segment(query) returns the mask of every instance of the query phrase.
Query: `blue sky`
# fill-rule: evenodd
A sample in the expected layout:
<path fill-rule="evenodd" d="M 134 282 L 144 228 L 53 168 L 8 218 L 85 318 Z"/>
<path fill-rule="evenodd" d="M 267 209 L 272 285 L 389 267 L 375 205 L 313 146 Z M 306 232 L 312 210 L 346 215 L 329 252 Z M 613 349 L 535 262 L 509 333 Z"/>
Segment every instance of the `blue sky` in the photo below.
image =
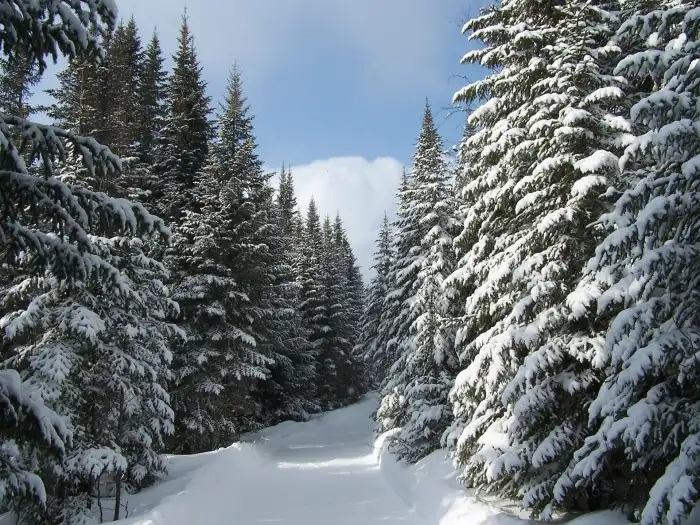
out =
<path fill-rule="evenodd" d="M 313 193 L 322 212 L 334 215 L 338 209 L 348 228 L 349 236 L 365 272 L 370 264 L 376 230 L 385 210 L 393 214 L 393 197 L 402 165 L 409 165 L 426 97 L 431 101 L 441 133 L 449 146 L 460 138 L 463 115 L 449 117 L 452 95 L 469 79 L 479 78 L 479 69 L 459 65 L 460 58 L 472 45 L 460 32 L 462 23 L 477 12 L 483 0 L 253 0 L 190 0 L 188 16 L 211 96 L 217 104 L 223 92 L 230 67 L 236 60 L 242 69 L 246 94 L 253 111 L 260 155 L 268 168 L 277 170 L 283 162 L 293 167 L 300 203 L 304 207 Z M 166 53 L 172 54 L 186 0 L 117 0 L 121 18 L 134 15 L 145 43 L 156 26 Z"/>

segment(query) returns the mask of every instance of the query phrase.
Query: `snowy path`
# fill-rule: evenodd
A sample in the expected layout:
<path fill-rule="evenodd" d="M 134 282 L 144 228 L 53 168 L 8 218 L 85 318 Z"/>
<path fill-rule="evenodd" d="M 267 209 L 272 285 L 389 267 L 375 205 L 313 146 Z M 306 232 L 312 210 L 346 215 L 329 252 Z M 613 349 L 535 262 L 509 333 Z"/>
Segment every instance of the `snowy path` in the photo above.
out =
<path fill-rule="evenodd" d="M 127 521 L 133 525 L 241 525 L 264 524 L 295 525 L 364 525 L 399 522 L 405 525 L 424 524 L 409 504 L 398 495 L 379 467 L 378 458 L 373 452 L 372 421 L 367 417 L 374 407 L 374 401 L 370 399 L 354 406 L 317 417 L 306 423 L 285 423 L 249 437 L 247 442 L 206 455 L 207 461 L 187 478 L 186 486 L 159 502 L 144 501 L 132 508 L 131 515 L 140 515 Z M 175 461 L 175 470 L 188 468 Z"/>
<path fill-rule="evenodd" d="M 375 444 L 369 414 L 377 408 L 377 396 L 368 396 L 356 405 L 315 417 L 304 423 L 287 422 L 246 437 L 245 442 L 205 454 L 172 457 L 168 476 L 154 486 L 128 498 L 129 517 L 118 525 L 390 525 L 397 522 L 403 525 L 528 525 L 528 521 L 516 517 L 517 509 L 502 502 L 488 503 L 460 487 L 456 480 L 457 473 L 439 450 L 412 466 L 397 463 L 392 455 L 382 451 L 382 437 Z M 601 513 L 574 520 L 567 525 L 624 525 L 628 522 L 617 513 Z M 0 518 L 0 525 L 14 524 L 13 520 Z"/>

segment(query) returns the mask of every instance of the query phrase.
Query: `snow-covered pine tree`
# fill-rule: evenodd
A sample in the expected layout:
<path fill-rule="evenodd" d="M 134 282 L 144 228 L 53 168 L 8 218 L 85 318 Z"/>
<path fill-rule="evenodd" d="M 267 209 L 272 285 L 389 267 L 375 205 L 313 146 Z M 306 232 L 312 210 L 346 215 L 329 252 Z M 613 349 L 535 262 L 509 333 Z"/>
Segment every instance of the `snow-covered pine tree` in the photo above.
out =
<path fill-rule="evenodd" d="M 399 343 L 399 355 L 390 370 L 391 377 L 383 391 L 384 397 L 378 413 L 379 426 L 386 429 L 396 426 L 402 427 L 393 439 L 393 446 L 400 456 L 414 462 L 439 447 L 441 435 L 452 419 L 448 399 L 458 362 L 453 350 L 453 335 L 443 322 L 450 312 L 451 289 L 443 289 L 443 281 L 453 271 L 452 244 L 452 228 L 453 203 L 448 167 L 444 159 L 443 143 L 435 127 L 430 107 L 426 104 L 421 131 L 416 147 L 409 186 L 410 205 L 403 213 L 400 235 L 416 243 L 405 252 L 398 252 L 395 275 L 406 288 L 402 326 L 393 336 Z"/>
<path fill-rule="evenodd" d="M 5 335 L 4 343 L 13 349 L 3 363 L 20 370 L 25 383 L 44 403 L 59 414 L 72 432 L 73 440 L 63 461 L 55 462 L 44 454 L 36 453 L 44 478 L 50 481 L 50 504 L 43 519 L 58 519 L 70 524 L 92 520 L 95 490 L 102 475 L 116 475 L 118 482 L 114 519 L 118 518 L 121 510 L 119 498 L 122 490 L 134 491 L 148 484 L 165 469 L 166 462 L 163 456 L 163 436 L 173 432 L 173 415 L 165 385 L 170 378 L 171 343 L 180 331 L 165 320 L 177 314 L 177 304 L 170 300 L 163 280 L 167 275 L 162 264 L 143 256 L 141 239 L 94 238 L 92 243 L 99 248 L 96 255 L 121 271 L 118 287 L 110 289 L 93 279 L 78 286 L 70 286 L 50 276 L 37 278 L 29 277 L 10 288 L 4 298 L 4 306 L 12 311 L 0 320 Z M 26 522 L 35 522 L 36 507 L 17 507 Z"/>
<path fill-rule="evenodd" d="M 400 427 L 404 422 L 406 413 L 401 410 L 402 397 L 396 385 L 388 386 L 392 380 L 391 369 L 398 359 L 401 351 L 401 343 L 408 334 L 410 323 L 407 317 L 410 310 L 411 290 L 413 279 L 417 272 L 411 261 L 411 249 L 419 243 L 420 239 L 410 222 L 410 211 L 412 207 L 412 182 L 409 174 L 404 168 L 397 193 L 397 217 L 393 224 L 392 249 L 395 256 L 388 275 L 389 290 L 385 298 L 379 328 L 376 360 L 380 359 L 389 366 L 380 383 L 382 395 L 382 402 L 376 414 L 377 430 L 381 432 Z"/>
<path fill-rule="evenodd" d="M 399 267 L 399 255 L 410 241 L 399 234 L 405 221 L 410 206 L 409 197 L 410 184 L 408 173 L 404 167 L 396 196 L 397 217 L 391 224 L 391 250 L 393 254 L 392 263 L 389 267 L 387 278 L 388 288 L 383 303 L 377 337 L 375 361 L 385 363 L 386 368 L 378 379 L 378 385 L 383 388 L 389 378 L 389 370 L 398 357 L 396 341 L 392 339 L 394 323 L 402 310 L 404 301 L 408 295 L 403 281 L 399 286 L 399 275 L 396 271 Z"/>
<path fill-rule="evenodd" d="M 635 139 L 629 143 L 619 161 L 624 177 L 633 183 L 599 221 L 608 233 L 585 268 L 585 276 L 572 298 L 580 307 L 579 317 L 591 310 L 600 317 L 613 317 L 603 345 L 596 349 L 592 362 L 606 377 L 590 407 L 590 423 L 595 430 L 576 453 L 570 467 L 558 482 L 555 492 L 556 503 L 564 504 L 583 489 L 601 491 L 611 502 L 635 511 L 635 517 L 645 525 L 684 523 L 688 513 L 698 504 L 700 487 L 700 418 L 698 390 L 699 368 L 697 353 L 700 335 L 700 125 L 698 79 L 698 42 L 700 38 L 700 11 L 695 1 L 652 3 L 624 2 L 625 20 L 617 32 L 617 42 L 624 54 L 616 69 L 642 95 L 629 112 L 636 127 Z M 616 490 L 611 482 L 625 475 L 625 490 Z"/>
<path fill-rule="evenodd" d="M 77 182 L 95 191 L 102 191 L 114 196 L 125 197 L 143 202 L 147 194 L 146 186 L 150 175 L 149 169 L 135 158 L 140 122 L 133 116 L 138 114 L 142 53 L 135 23 L 132 18 L 128 25 L 120 24 L 109 36 L 109 40 L 103 43 L 107 48 L 106 58 L 100 64 L 85 56 L 79 56 L 69 61 L 65 69 L 58 74 L 59 87 L 47 91 L 56 99 L 49 109 L 49 115 L 55 119 L 55 124 L 78 133 L 86 133 L 99 140 L 109 140 L 110 145 L 121 159 L 121 169 L 118 177 L 94 177 L 89 179 L 76 150 L 69 145 L 67 151 L 71 161 L 58 164 L 58 173 L 64 181 Z"/>
<path fill-rule="evenodd" d="M 109 138 L 105 140 L 113 151 L 122 158 L 135 156 L 137 149 L 141 129 L 142 94 L 142 79 L 144 68 L 144 53 L 135 20 L 132 16 L 125 25 L 120 23 L 110 41 L 108 70 L 107 75 L 110 95 L 113 97 L 105 123 Z"/>
<path fill-rule="evenodd" d="M 155 30 L 145 51 L 140 86 L 140 105 L 139 120 L 140 126 L 138 138 L 139 142 L 138 154 L 142 162 L 149 164 L 153 161 L 154 148 L 166 115 L 166 97 L 167 73 L 164 68 L 164 59 L 158 35 Z"/>
<path fill-rule="evenodd" d="M 340 398 L 343 389 L 339 366 L 349 342 L 343 337 L 342 324 L 344 293 L 346 289 L 346 275 L 338 271 L 339 254 L 335 247 L 334 232 L 330 217 L 326 214 L 320 228 L 321 246 L 319 253 L 319 273 L 314 284 L 318 289 L 319 304 L 313 321 L 318 323 L 318 329 L 314 343 L 318 352 L 316 365 L 319 385 L 318 392 L 320 403 L 324 410 L 331 410 L 342 405 Z M 309 227 L 306 235 L 312 235 L 312 231 Z"/>
<path fill-rule="evenodd" d="M 191 209 L 197 210 L 197 205 L 190 194 L 195 185 L 195 178 L 205 165 L 214 128 L 209 120 L 211 98 L 206 95 L 206 83 L 202 78 L 202 69 L 199 63 L 194 44 L 194 38 L 190 31 L 186 14 L 184 13 L 178 39 L 178 48 L 173 58 L 174 65 L 166 86 L 166 115 L 157 136 L 153 156 L 153 168 L 158 178 L 158 182 L 151 190 L 150 203 L 157 214 L 177 224 L 186 210 Z"/>
<path fill-rule="evenodd" d="M 81 53 L 96 56 L 104 56 L 104 50 L 100 44 L 99 37 L 104 35 L 114 24 L 116 17 L 116 6 L 112 0 L 12 0 L 11 5 L 12 9 L 4 9 L 0 15 L 0 24 L 7 29 L 0 36 L 3 54 L 7 56 L 24 55 L 37 62 L 41 70 L 46 69 L 46 58 L 50 56 L 55 62 L 59 55 L 71 57 Z"/>
<path fill-rule="evenodd" d="M 118 289 L 124 282 L 119 269 L 101 257 L 99 247 L 91 233 L 126 236 L 147 234 L 156 231 L 169 234 L 162 222 L 149 215 L 142 206 L 64 183 L 53 177 L 54 160 L 65 160 L 65 143 L 72 144 L 82 157 L 90 176 L 115 174 L 119 167 L 119 159 L 96 141 L 56 127 L 31 122 L 20 116 L 2 113 L 2 146 L 0 153 L 4 171 L 0 178 L 4 214 L 0 217 L 0 250 L 6 262 L 41 276 L 47 271 L 54 278 L 74 286 L 97 280 L 108 290 Z M 61 2 L 14 0 L 12 9 L 0 12 L 0 22 L 7 30 L 0 35 L 3 51 L 9 57 L 27 55 L 36 60 L 41 68 L 45 66 L 45 56 L 61 52 L 72 58 L 82 54 L 104 55 L 95 36 L 114 24 L 114 3 L 94 0 L 67 3 Z M 4 459 L 0 482 L 3 504 L 21 494 L 35 496 L 40 506 L 46 502 L 41 479 L 30 472 L 39 466 L 33 462 L 33 451 L 45 451 L 48 445 L 62 451 L 70 433 L 52 410 L 47 409 L 40 398 L 23 386 L 16 371 L 4 370 L 0 375 L 2 438 L 0 445 Z M 33 161 L 39 161 L 37 176 L 29 174 L 25 154 Z M 25 15 L 16 18 L 14 6 Z M 38 446 L 25 454 L 33 441 Z M 3 348 L 3 357 L 13 349 Z M 15 133 L 21 137 L 19 141 L 12 140 Z"/>
<path fill-rule="evenodd" d="M 340 247 L 343 263 L 343 268 L 347 271 L 348 321 L 351 340 L 357 342 L 360 332 L 359 325 L 363 310 L 365 295 L 365 288 L 360 267 L 351 246 L 344 228 Z M 337 215 L 334 227 L 342 226 L 341 218 Z"/>
<path fill-rule="evenodd" d="M 279 208 L 279 220 L 283 235 L 290 243 L 294 243 L 294 237 L 297 226 L 300 220 L 294 186 L 293 176 L 291 170 L 283 167 L 280 173 L 277 195 L 277 204 Z M 294 245 L 290 244 L 289 249 Z"/>
<path fill-rule="evenodd" d="M 221 197 L 227 213 L 230 244 L 228 252 L 229 264 L 233 269 L 236 282 L 249 299 L 249 304 L 240 311 L 241 327 L 248 319 L 250 335 L 255 339 L 255 355 L 269 368 L 274 362 L 286 360 L 292 350 L 286 346 L 288 342 L 295 346 L 298 334 L 287 332 L 291 318 L 286 296 L 280 294 L 278 271 L 284 266 L 281 231 L 277 226 L 273 209 L 273 190 L 269 183 L 273 174 L 264 171 L 256 150 L 257 146 L 250 109 L 244 96 L 241 71 L 235 64 L 230 75 L 225 103 L 219 117 L 217 142 L 212 147 L 211 169 L 224 184 Z M 252 429 L 263 423 L 267 416 L 262 411 L 260 387 L 267 378 L 250 376 L 249 380 L 250 402 L 247 410 L 246 421 L 241 423 L 245 429 Z"/>
<path fill-rule="evenodd" d="M 354 348 L 358 338 L 358 327 L 363 295 L 362 278 L 344 228 L 341 217 L 337 214 L 332 226 L 328 218 L 324 225 L 327 255 L 325 261 L 328 266 L 323 273 L 327 278 L 326 288 L 327 292 L 330 333 L 327 342 L 331 358 L 334 363 L 332 377 L 335 377 L 335 400 L 340 406 L 357 398 L 365 389 L 363 371 L 354 353 Z M 327 226 L 331 228 L 328 235 Z"/>
<path fill-rule="evenodd" d="M 305 420 L 310 412 L 316 412 L 320 409 L 314 397 L 317 379 L 314 358 L 300 312 L 300 288 L 294 270 L 293 232 L 289 230 L 288 217 L 283 219 L 282 195 L 278 192 L 277 201 L 269 203 L 269 217 L 272 221 L 267 227 L 265 242 L 269 249 L 270 263 L 269 270 L 272 280 L 266 291 L 266 299 L 272 314 L 266 321 L 267 342 L 274 362 L 270 366 L 270 376 L 257 387 L 264 424 L 274 424 L 286 419 Z"/>
<path fill-rule="evenodd" d="M 178 414 L 182 414 L 183 427 L 192 432 L 182 436 L 192 451 L 193 442 L 208 450 L 231 441 L 236 434 L 255 427 L 261 419 L 259 398 L 251 394 L 258 381 L 263 381 L 269 376 L 269 367 L 273 362 L 265 338 L 265 324 L 271 317 L 265 288 L 271 285 L 269 247 L 263 243 L 270 224 L 266 211 L 271 201 L 271 191 L 256 152 L 251 117 L 243 96 L 240 72 L 233 67 L 219 121 L 217 141 L 211 146 L 211 157 L 204 171 L 198 175 L 196 200 L 201 204 L 201 211 L 188 211 L 181 228 L 176 229 L 176 241 L 168 257 L 169 265 L 177 271 L 175 296 L 182 306 L 183 318 L 190 339 L 184 348 L 178 351 L 176 362 L 182 387 L 178 389 Z M 197 434 L 205 434 L 204 440 Z"/>
<path fill-rule="evenodd" d="M 456 422 L 445 440 L 456 448 L 457 460 L 465 467 L 462 482 L 482 486 L 506 496 L 522 498 L 523 505 L 550 517 L 555 483 L 588 433 L 586 408 L 599 380 L 590 363 L 605 329 L 605 319 L 571 317 L 577 306 L 566 297 L 577 286 L 582 268 L 600 239 L 600 229 L 587 227 L 606 209 L 605 189 L 619 184 L 616 155 L 630 139 L 631 125 L 625 117 L 625 80 L 612 74 L 617 46 L 607 44 L 617 25 L 615 3 L 570 1 L 543 5 L 513 0 L 487 9 L 463 27 L 486 46 L 465 55 L 462 62 L 479 63 L 494 71 L 484 79 L 471 83 L 455 95 L 455 100 L 468 103 L 487 99 L 468 119 L 473 127 L 463 148 L 462 201 L 465 211 L 464 229 L 457 242 L 461 258 L 457 272 L 451 279 L 467 297 L 457 343 L 465 370 L 459 374 L 452 395 Z M 569 509 L 600 505 L 594 493 L 584 493 L 564 503 Z"/>
<path fill-rule="evenodd" d="M 280 177 L 277 195 L 277 203 L 279 210 L 280 223 L 283 237 L 286 243 L 285 251 L 290 258 L 293 273 L 298 285 L 298 293 L 301 294 L 301 282 L 300 277 L 302 272 L 304 237 L 304 219 L 297 206 L 297 199 L 295 193 L 293 175 L 289 168 L 283 168 Z"/>
<path fill-rule="evenodd" d="M 53 178 L 54 163 L 51 159 L 65 160 L 68 143 L 83 160 L 90 177 L 103 178 L 115 175 L 120 167 L 120 161 L 108 148 L 99 144 L 94 140 L 54 126 L 34 123 L 13 115 L 2 114 L 0 118 L 5 124 L 4 136 L 9 140 L 1 153 L 5 175 L 0 177 L 0 188 L 5 204 L 0 222 L 2 241 L 0 248 L 13 262 L 32 261 L 33 269 L 50 268 L 55 277 L 84 282 L 89 276 L 95 275 L 118 284 L 119 272 L 110 264 L 93 255 L 94 247 L 88 232 L 99 231 L 108 234 L 138 235 L 159 231 L 167 235 L 168 231 L 160 220 L 153 217 L 139 204 L 114 198 L 79 187 L 65 185 Z M 71 26 L 69 31 L 64 28 L 55 28 L 69 41 L 74 38 L 81 38 L 81 45 L 95 42 L 84 30 Z M 39 160 L 41 176 L 29 175 L 24 153 L 31 153 L 31 160 Z M 18 131 L 23 142 L 22 149 L 10 139 L 13 131 Z M 53 224 L 58 237 L 44 230 L 46 224 Z M 89 5 L 102 6 L 101 2 L 94 0 Z M 45 38 L 37 36 L 36 46 Z"/>
<path fill-rule="evenodd" d="M 200 172 L 192 194 L 200 204 L 201 212 L 185 210 L 182 224 L 177 227 L 173 235 L 172 253 L 166 256 L 166 261 L 172 273 L 173 297 L 179 303 L 181 312 L 179 322 L 187 334 L 187 341 L 175 348 L 173 366 L 175 378 L 171 391 L 176 415 L 176 432 L 169 448 L 182 453 L 189 453 L 212 450 L 233 440 L 239 430 L 235 422 L 239 410 L 245 403 L 245 393 L 238 383 L 240 378 L 249 376 L 250 369 L 243 367 L 240 356 L 243 347 L 251 348 L 254 344 L 248 331 L 235 324 L 239 319 L 232 318 L 248 300 L 233 277 L 233 272 L 226 261 L 227 239 L 217 187 L 218 181 L 207 172 Z M 266 372 L 255 368 L 262 378 Z"/>
<path fill-rule="evenodd" d="M 324 250 L 324 236 L 317 208 L 313 197 L 309 203 L 303 232 L 301 270 L 299 277 L 301 288 L 301 302 L 299 306 L 303 322 L 308 335 L 319 378 L 317 384 L 316 393 L 319 405 L 325 410 L 328 406 L 328 401 L 332 396 L 332 388 L 326 381 L 329 376 L 332 360 L 327 363 L 322 359 L 331 358 L 325 345 L 326 336 L 330 330 L 329 324 L 328 303 L 327 293 L 324 276 L 324 258 L 326 254 Z"/>
<path fill-rule="evenodd" d="M 123 31 L 123 24 L 120 23 L 99 36 L 100 42 L 105 50 L 105 55 L 101 61 L 90 60 L 92 70 L 90 75 L 82 80 L 90 90 L 84 94 L 85 101 L 89 103 L 89 107 L 92 111 L 92 126 L 88 133 L 101 143 L 109 144 L 115 140 L 115 129 L 112 124 L 113 118 L 120 94 L 113 87 L 112 63 L 114 58 L 114 50 L 113 46 L 115 34 Z"/>
<path fill-rule="evenodd" d="M 10 509 L 14 506 L 35 508 L 46 504 L 47 498 L 44 481 L 37 473 L 36 455 L 41 454 L 45 456 L 53 453 L 57 459 L 62 456 L 73 437 L 61 417 L 43 403 L 22 381 L 18 371 L 11 369 L 0 369 L 0 504 L 3 509 Z"/>
<path fill-rule="evenodd" d="M 55 99 L 55 103 L 48 108 L 48 114 L 53 120 L 56 125 L 82 135 L 92 134 L 96 130 L 98 115 L 98 87 L 97 83 L 98 65 L 92 57 L 81 54 L 70 59 L 65 69 L 57 74 L 58 87 L 54 89 L 48 89 L 47 93 Z"/>
<path fill-rule="evenodd" d="M 350 389 L 346 390 L 350 402 L 354 401 L 371 388 L 371 381 L 368 370 L 357 348 L 361 332 L 361 323 L 366 297 L 366 289 L 361 270 L 347 237 L 344 240 L 345 265 L 347 269 L 348 303 L 348 317 L 350 342 L 353 346 L 351 350 L 351 359 L 348 364 L 351 371 L 350 376 L 352 380 L 350 384 Z"/>
<path fill-rule="evenodd" d="M 15 115 L 27 119 L 34 110 L 29 101 L 33 93 L 33 88 L 40 82 L 42 74 L 36 61 L 32 61 L 26 53 L 20 52 L 11 57 L 0 58 L 0 109 L 3 113 Z"/>
<path fill-rule="evenodd" d="M 151 198 L 153 188 L 160 184 L 152 166 L 155 135 L 163 117 L 163 108 L 165 73 L 161 66 L 163 61 L 155 34 L 148 50 L 149 55 L 143 50 L 135 21 L 133 17 L 125 24 L 119 24 L 110 41 L 107 69 L 104 75 L 108 82 L 108 92 L 117 94 L 107 106 L 103 125 L 110 138 L 110 144 L 122 159 L 122 169 L 116 190 L 121 195 L 147 204 L 149 208 L 157 209 Z"/>
<path fill-rule="evenodd" d="M 382 348 L 383 340 L 381 332 L 381 320 L 386 298 L 391 286 L 390 277 L 390 272 L 395 259 L 395 254 L 392 244 L 392 229 L 388 217 L 385 213 L 376 242 L 376 249 L 372 268 L 375 272 L 367 289 L 364 308 L 359 324 L 360 328 L 360 334 L 355 354 L 362 359 L 366 370 L 367 377 L 371 387 L 376 387 L 382 384 L 393 362 L 387 359 L 387 355 Z"/>

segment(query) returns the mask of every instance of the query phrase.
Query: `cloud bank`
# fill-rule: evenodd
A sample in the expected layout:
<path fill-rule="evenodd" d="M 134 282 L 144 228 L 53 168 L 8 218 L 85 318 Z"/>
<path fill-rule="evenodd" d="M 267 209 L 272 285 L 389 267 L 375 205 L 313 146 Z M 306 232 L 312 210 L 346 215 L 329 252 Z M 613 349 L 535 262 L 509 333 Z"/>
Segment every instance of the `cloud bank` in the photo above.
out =
<path fill-rule="evenodd" d="M 339 212 L 347 230 L 348 236 L 366 281 L 371 274 L 372 260 L 375 240 L 385 211 L 391 219 L 395 212 L 395 194 L 401 177 L 402 165 L 398 160 L 390 157 L 382 157 L 372 160 L 356 156 L 352 157 L 340 157 L 314 161 L 308 164 L 291 166 L 300 210 L 304 215 L 312 196 L 316 202 L 320 214 L 333 217 Z"/>

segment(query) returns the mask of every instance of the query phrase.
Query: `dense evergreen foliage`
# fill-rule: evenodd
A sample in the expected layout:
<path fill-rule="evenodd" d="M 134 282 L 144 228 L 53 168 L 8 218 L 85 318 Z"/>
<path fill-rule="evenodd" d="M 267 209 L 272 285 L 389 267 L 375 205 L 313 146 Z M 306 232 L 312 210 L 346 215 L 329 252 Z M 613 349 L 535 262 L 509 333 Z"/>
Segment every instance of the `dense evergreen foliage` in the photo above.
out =
<path fill-rule="evenodd" d="M 366 289 L 341 216 L 322 216 L 323 203 L 312 200 L 300 211 L 290 168 L 277 175 L 264 170 L 240 69 L 233 63 L 226 91 L 215 113 L 186 14 L 183 18 L 170 72 L 166 70 L 159 36 L 154 32 L 144 49 L 135 19 L 117 22 L 112 0 L 11 0 L 0 12 L 0 201 L 0 510 L 14 512 L 20 524 L 83 525 L 125 517 L 123 495 L 153 484 L 167 469 L 166 454 L 208 451 L 234 442 L 245 432 L 349 404 L 372 387 L 381 391 L 376 430 L 390 432 L 389 449 L 413 463 L 442 447 L 461 468 L 461 483 L 519 503 L 537 518 L 550 519 L 559 514 L 617 507 L 645 525 L 680 525 L 700 501 L 700 353 L 700 8 L 691 0 L 542 0 L 505 0 L 482 10 L 463 27 L 478 45 L 461 60 L 484 67 L 486 75 L 456 92 L 453 102 L 469 109 L 463 137 L 452 163 L 427 103 L 412 160 L 398 187 L 396 217 L 379 225 L 372 277 Z M 47 58 L 67 57 L 49 108 L 33 107 L 31 96 L 45 72 Z M 48 126 L 29 119 L 41 110 L 54 122 Z"/>
<path fill-rule="evenodd" d="M 242 433 L 288 419 L 303 420 L 319 410 L 341 406 L 358 398 L 367 386 L 356 353 L 364 291 L 361 276 L 340 219 L 315 233 L 302 227 L 291 173 L 283 168 L 277 190 L 257 154 L 252 115 L 244 97 L 241 71 L 234 66 L 219 114 L 214 121 L 188 21 L 184 17 L 171 72 L 166 72 L 158 35 L 154 34 L 144 51 L 134 18 L 117 25 L 106 1 L 73 2 L 88 9 L 80 20 L 68 16 L 55 28 L 42 33 L 55 15 L 38 1 L 26 12 L 37 17 L 33 35 L 22 25 L 7 43 L 0 68 L 3 172 L 0 178 L 4 214 L 0 226 L 2 255 L 0 377 L 0 509 L 15 512 L 20 523 L 80 525 L 123 518 L 127 510 L 122 496 L 154 483 L 168 468 L 164 453 L 206 451 L 233 443 Z M 47 113 L 55 125 L 36 124 L 26 120 L 35 110 L 29 100 L 54 41 L 69 56 Z M 320 292 L 329 332 L 315 338 L 305 320 L 305 286 Z M 307 256 L 307 246 L 314 246 L 314 260 Z"/>
<path fill-rule="evenodd" d="M 378 430 L 390 430 L 395 451 L 414 462 L 442 445 L 463 469 L 462 483 L 515 501 L 545 520 L 557 513 L 618 507 L 643 524 L 681 524 L 700 500 L 696 380 L 700 367 L 697 359 L 700 261 L 698 257 L 698 80 L 700 12 L 694 2 L 593 1 L 535 2 L 508 0 L 484 9 L 463 27 L 481 45 L 463 57 L 463 62 L 484 65 L 488 74 L 457 92 L 454 99 L 470 109 L 455 165 L 451 192 L 438 154 L 429 154 L 433 133 L 426 114 L 413 165 L 399 187 L 397 217 L 391 230 L 384 224 L 362 325 L 363 360 L 372 364 L 384 391 L 377 415 Z"/>

